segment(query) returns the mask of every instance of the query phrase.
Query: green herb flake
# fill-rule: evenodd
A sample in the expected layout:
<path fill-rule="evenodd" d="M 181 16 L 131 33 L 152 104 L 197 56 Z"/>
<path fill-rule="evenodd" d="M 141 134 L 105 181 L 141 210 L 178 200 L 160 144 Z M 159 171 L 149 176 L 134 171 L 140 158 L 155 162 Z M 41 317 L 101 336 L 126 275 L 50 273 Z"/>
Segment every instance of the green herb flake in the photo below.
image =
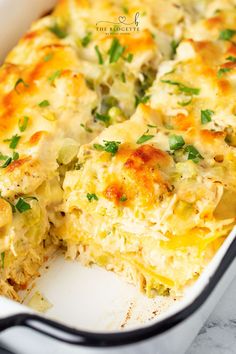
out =
<path fill-rule="evenodd" d="M 43 60 L 45 61 L 43 62 L 46 62 L 50 61 L 53 57 L 53 53 L 48 53 L 48 54 L 44 56 Z"/>
<path fill-rule="evenodd" d="M 110 58 L 109 59 L 109 63 L 114 63 L 118 61 L 118 60 L 122 55 L 124 53 L 125 47 L 122 46 L 117 38 L 114 38 L 112 42 L 111 46 L 108 53 L 109 53 Z"/>
<path fill-rule="evenodd" d="M 171 45 L 172 53 L 172 58 L 175 56 L 177 48 L 178 47 L 180 42 L 175 40 L 172 40 L 170 44 Z"/>
<path fill-rule="evenodd" d="M 16 134 L 17 135 L 11 136 L 13 137 L 9 139 L 5 139 L 4 142 L 9 142 L 10 144 L 9 143 L 9 148 L 14 149 L 16 148 L 18 144 L 21 137 L 22 136 L 20 136 Z"/>
<path fill-rule="evenodd" d="M 37 105 L 40 107 L 46 107 L 50 105 L 49 101 L 48 100 L 44 100 L 42 101 Z"/>
<path fill-rule="evenodd" d="M 79 125 L 83 128 L 84 128 L 85 131 L 89 133 L 92 133 L 93 131 L 93 130 L 82 123 Z"/>
<path fill-rule="evenodd" d="M 105 125 L 108 126 L 110 122 L 110 116 L 107 114 L 101 114 L 97 112 L 95 114 L 95 119 L 100 121 L 104 122 Z"/>
<path fill-rule="evenodd" d="M 95 49 L 98 59 L 98 61 L 100 65 L 104 64 L 104 61 L 101 53 L 98 46 L 96 44 Z"/>
<path fill-rule="evenodd" d="M 129 14 L 129 10 L 127 6 L 123 6 L 122 9 L 125 14 Z"/>
<path fill-rule="evenodd" d="M 126 199 L 128 199 L 126 195 L 122 195 L 120 199 L 119 198 L 120 202 L 124 202 L 128 200 Z"/>
<path fill-rule="evenodd" d="M 153 135 L 148 135 L 144 134 L 140 137 L 139 138 L 136 142 L 138 144 L 142 144 L 147 141 L 153 138 L 155 136 Z"/>
<path fill-rule="evenodd" d="M 1 265 L 2 269 L 4 269 L 5 263 L 5 252 L 1 252 Z"/>
<path fill-rule="evenodd" d="M 133 59 L 133 54 L 132 53 L 128 53 L 127 57 L 122 58 L 129 63 L 131 63 Z"/>
<path fill-rule="evenodd" d="M 23 84 L 24 86 L 24 87 L 28 88 L 29 86 L 29 84 L 25 82 L 22 78 L 19 78 L 16 82 L 14 86 L 14 90 L 19 94 L 18 87 L 19 84 Z"/>
<path fill-rule="evenodd" d="M 113 157 L 116 154 L 119 148 L 119 146 L 121 143 L 122 142 L 112 141 L 105 141 L 104 139 L 104 146 L 100 144 L 94 144 L 93 146 L 96 150 L 109 152 Z"/>
<path fill-rule="evenodd" d="M 202 158 L 203 160 L 203 158 L 197 149 L 192 145 L 189 145 L 185 147 L 184 152 L 188 154 L 188 160 L 192 160 L 193 162 L 198 163 Z"/>
<path fill-rule="evenodd" d="M 170 135 L 169 138 L 169 145 L 171 150 L 177 150 L 181 148 L 185 145 L 185 142 L 182 136 L 176 135 Z"/>
<path fill-rule="evenodd" d="M 157 128 L 157 125 L 155 125 L 147 124 L 148 127 L 153 128 Z"/>
<path fill-rule="evenodd" d="M 14 161 L 19 159 L 19 153 L 14 151 L 13 154 L 12 160 Z"/>
<path fill-rule="evenodd" d="M 93 199 L 94 200 L 98 201 L 98 198 L 96 194 L 92 193 L 91 194 L 89 193 L 88 192 L 86 196 L 87 198 L 90 203 Z"/>
<path fill-rule="evenodd" d="M 144 95 L 143 97 L 137 96 L 135 96 L 135 107 L 136 107 L 141 103 L 145 104 L 149 101 L 151 96 L 149 95 Z"/>
<path fill-rule="evenodd" d="M 85 35 L 87 36 L 85 36 L 81 39 L 81 43 L 83 47 L 87 47 L 90 42 L 91 42 L 92 34 L 93 33 L 89 32 Z"/>
<path fill-rule="evenodd" d="M 189 100 L 185 101 L 177 102 L 177 104 L 183 107 L 187 106 L 187 105 L 191 104 L 192 100 L 192 96 Z"/>
<path fill-rule="evenodd" d="M 231 62 L 236 63 L 236 57 L 232 56 L 230 56 L 225 59 Z"/>
<path fill-rule="evenodd" d="M 53 85 L 55 80 L 61 76 L 62 70 L 55 70 L 57 71 L 53 72 L 53 74 L 48 77 L 48 81 L 49 81 L 51 85 Z"/>
<path fill-rule="evenodd" d="M 228 72 L 229 72 L 233 69 L 232 68 L 228 68 L 224 67 L 226 68 L 220 68 L 217 73 L 217 77 L 220 78 L 222 78 L 224 75 L 225 74 Z"/>
<path fill-rule="evenodd" d="M 30 204 L 26 202 L 23 198 L 19 198 L 15 206 L 17 210 L 21 213 L 23 213 L 31 209 L 31 208 Z"/>
<path fill-rule="evenodd" d="M 220 31 L 219 38 L 221 40 L 230 41 L 232 38 L 236 33 L 236 31 L 231 29 L 223 29 L 225 30 Z"/>
<path fill-rule="evenodd" d="M 30 117 L 24 116 L 23 118 L 19 119 L 18 124 L 19 129 L 22 133 L 23 132 L 26 130 L 28 124 L 29 118 Z"/>
<path fill-rule="evenodd" d="M 211 122 L 212 119 L 211 118 L 214 113 L 214 111 L 207 109 L 205 110 L 201 110 L 201 122 L 202 124 L 206 124 L 210 122 Z"/>
<path fill-rule="evenodd" d="M 182 92 L 186 94 L 193 95 L 199 95 L 200 91 L 200 89 L 199 88 L 195 88 L 189 87 L 179 82 L 170 80 L 161 80 L 162 83 L 165 83 L 171 85 L 177 86 L 180 92 Z"/>
<path fill-rule="evenodd" d="M 126 77 L 124 72 L 122 72 L 121 75 L 121 80 L 124 84 L 126 81 Z"/>
<path fill-rule="evenodd" d="M 3 165 L 0 166 L 1 168 L 5 168 L 9 166 L 11 164 L 12 160 L 11 156 L 10 158 L 9 156 L 5 161 Z"/>
<path fill-rule="evenodd" d="M 68 34 L 67 33 L 66 29 L 58 25 L 60 24 L 56 23 L 55 24 L 49 27 L 48 28 L 49 32 L 50 31 L 56 36 L 60 39 L 62 39 L 66 38 Z"/>

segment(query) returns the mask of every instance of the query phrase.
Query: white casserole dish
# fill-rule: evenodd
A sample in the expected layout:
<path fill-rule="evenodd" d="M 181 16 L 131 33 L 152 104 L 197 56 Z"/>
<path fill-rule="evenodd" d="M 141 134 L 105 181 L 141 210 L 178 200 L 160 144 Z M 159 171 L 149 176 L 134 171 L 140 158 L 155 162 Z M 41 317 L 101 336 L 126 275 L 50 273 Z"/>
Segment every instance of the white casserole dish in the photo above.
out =
<path fill-rule="evenodd" d="M 204 272 L 192 288 L 187 291 L 183 299 L 172 303 L 170 299 L 161 297 L 154 300 L 145 298 L 132 286 L 127 284 L 115 275 L 95 267 L 89 269 L 82 267 L 78 262 L 66 262 L 61 255 L 56 255 L 50 262 L 48 270 L 42 269 L 42 275 L 36 282 L 31 294 L 38 290 L 54 305 L 45 316 L 40 315 L 21 305 L 0 296 L 0 341 L 16 353 L 100 353 L 142 353 L 179 354 L 184 353 L 211 312 L 233 277 L 236 264 L 235 258 L 236 250 L 235 228 L 231 233 Z M 6 54 L 34 19 L 48 11 L 55 2 L 54 0 L 0 0 L 0 61 Z"/>

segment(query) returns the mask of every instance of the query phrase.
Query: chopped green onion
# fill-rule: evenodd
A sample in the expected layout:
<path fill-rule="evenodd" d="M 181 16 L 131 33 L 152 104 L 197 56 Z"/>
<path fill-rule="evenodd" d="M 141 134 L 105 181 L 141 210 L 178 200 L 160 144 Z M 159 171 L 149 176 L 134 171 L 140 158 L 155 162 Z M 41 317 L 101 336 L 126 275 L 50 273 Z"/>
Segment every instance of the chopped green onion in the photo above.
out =
<path fill-rule="evenodd" d="M 236 63 L 236 57 L 232 56 L 230 56 L 226 58 L 226 60 Z"/>
<path fill-rule="evenodd" d="M 121 144 L 121 142 L 113 141 L 105 141 L 104 139 L 104 146 L 100 144 L 94 144 L 93 146 L 96 150 L 109 152 L 113 157 L 116 154 L 119 148 L 119 144 Z"/>
<path fill-rule="evenodd" d="M 37 105 L 41 107 L 46 107 L 50 105 L 49 101 L 48 100 L 44 100 L 42 101 Z"/>
<path fill-rule="evenodd" d="M 122 72 L 121 75 L 121 80 L 124 84 L 126 81 L 126 77 L 124 72 Z"/>
<path fill-rule="evenodd" d="M 104 63 L 103 58 L 98 46 L 96 44 L 95 49 L 98 59 L 98 61 L 100 65 Z"/>
<path fill-rule="evenodd" d="M 123 202 L 127 201 L 127 196 L 126 195 L 122 195 L 120 199 L 120 202 Z"/>
<path fill-rule="evenodd" d="M 89 32 L 85 35 L 87 36 L 85 36 L 81 39 L 81 43 L 83 47 L 88 47 L 86 46 L 90 43 L 92 34 L 93 33 Z"/>
<path fill-rule="evenodd" d="M 172 51 L 171 56 L 173 58 L 175 56 L 177 48 L 178 47 L 180 42 L 175 40 L 172 40 L 170 44 L 171 46 Z"/>
<path fill-rule="evenodd" d="M 197 163 L 201 160 L 199 159 L 203 159 L 203 158 L 197 149 L 192 145 L 189 145 L 185 147 L 184 152 L 188 153 L 188 160 L 192 160 L 196 163 Z"/>
<path fill-rule="evenodd" d="M 84 128 L 85 131 L 89 133 L 92 133 L 94 131 L 90 128 L 89 128 L 82 123 L 79 125 L 83 128 Z"/>
<path fill-rule="evenodd" d="M 11 149 L 15 149 L 17 146 L 21 137 L 22 136 L 20 136 L 16 134 L 17 135 L 11 136 L 13 137 L 9 139 L 5 139 L 4 142 L 10 142 L 9 146 Z"/>
<path fill-rule="evenodd" d="M 12 160 L 14 161 L 19 159 L 19 153 L 14 151 L 13 150 L 13 155 Z"/>
<path fill-rule="evenodd" d="M 148 127 L 153 128 L 157 128 L 157 125 L 155 125 L 147 124 Z"/>
<path fill-rule="evenodd" d="M 153 135 L 146 135 L 144 134 L 140 137 L 139 138 L 136 142 L 138 144 L 142 144 L 147 141 L 153 138 L 155 136 Z"/>
<path fill-rule="evenodd" d="M 24 116 L 23 118 L 19 119 L 18 124 L 19 129 L 22 133 L 23 132 L 26 130 L 28 124 L 29 118 L 30 117 Z"/>
<path fill-rule="evenodd" d="M 104 122 L 106 126 L 108 126 L 110 122 L 110 116 L 106 114 L 101 114 L 97 112 L 96 111 L 95 118 L 98 120 Z"/>
<path fill-rule="evenodd" d="M 122 46 L 117 38 L 114 38 L 112 42 L 111 47 L 108 52 L 110 56 L 109 61 L 109 63 L 114 63 L 118 61 L 118 60 L 122 55 L 125 49 L 126 48 Z"/>
<path fill-rule="evenodd" d="M 136 96 L 135 97 L 135 107 L 136 107 L 141 103 L 145 104 L 146 103 L 148 102 L 151 96 L 150 95 L 146 95 L 142 97 Z"/>
<path fill-rule="evenodd" d="M 236 34 L 236 31 L 231 29 L 225 29 L 221 31 L 219 35 L 219 39 L 222 40 L 228 41 L 232 39 L 231 38 Z"/>
<path fill-rule="evenodd" d="M 224 67 L 226 68 L 220 68 L 217 73 L 217 77 L 220 78 L 222 78 L 224 74 L 231 71 L 232 69 L 233 68 L 228 68 Z"/>
<path fill-rule="evenodd" d="M 122 58 L 129 63 L 131 63 L 133 59 L 133 54 L 132 53 L 128 53 L 127 57 Z"/>
<path fill-rule="evenodd" d="M 179 91 L 187 94 L 194 95 L 199 95 L 200 91 L 200 89 L 199 88 L 195 88 L 189 87 L 181 83 L 176 81 L 166 80 L 161 80 L 162 83 L 164 83 L 176 86 L 178 87 Z"/>
<path fill-rule="evenodd" d="M 67 37 L 67 31 L 65 30 L 66 29 L 61 27 L 56 23 L 48 28 L 49 30 L 50 31 L 59 38 L 61 39 L 65 39 L 63 38 Z"/>
<path fill-rule="evenodd" d="M 192 96 L 189 100 L 185 101 L 177 102 L 178 104 L 179 105 L 183 107 L 189 105 L 192 101 Z"/>
<path fill-rule="evenodd" d="M 171 150 L 177 150 L 181 148 L 185 145 L 185 142 L 182 136 L 174 135 L 170 135 L 169 138 L 169 145 Z"/>
<path fill-rule="evenodd" d="M 4 163 L 4 164 L 0 166 L 1 168 L 5 168 L 9 166 L 11 164 L 12 160 L 11 156 L 10 158 L 9 156 Z"/>
<path fill-rule="evenodd" d="M 23 84 L 25 88 L 29 87 L 29 83 L 28 85 L 22 78 L 19 78 L 16 82 L 14 86 L 14 90 L 19 94 L 18 87 L 19 84 Z"/>
<path fill-rule="evenodd" d="M 17 210 L 21 213 L 22 213 L 31 209 L 31 207 L 29 203 L 25 202 L 26 201 L 22 198 L 19 198 L 19 199 L 16 204 L 15 206 Z"/>
<path fill-rule="evenodd" d="M 128 14 L 129 12 L 129 11 L 128 7 L 124 6 L 123 5 L 122 9 L 125 14 Z"/>
<path fill-rule="evenodd" d="M 62 70 L 56 70 L 52 75 L 48 77 L 48 81 L 49 81 L 51 85 L 53 85 L 55 80 L 61 76 Z"/>
<path fill-rule="evenodd" d="M 90 201 L 94 200 L 98 201 L 98 198 L 96 194 L 92 193 L 93 194 L 87 193 L 87 195 L 86 195 L 89 202 L 92 202 Z"/>
<path fill-rule="evenodd" d="M 206 124 L 212 120 L 211 117 L 214 113 L 214 111 L 207 109 L 205 110 L 201 110 L 201 122 L 202 124 Z"/>

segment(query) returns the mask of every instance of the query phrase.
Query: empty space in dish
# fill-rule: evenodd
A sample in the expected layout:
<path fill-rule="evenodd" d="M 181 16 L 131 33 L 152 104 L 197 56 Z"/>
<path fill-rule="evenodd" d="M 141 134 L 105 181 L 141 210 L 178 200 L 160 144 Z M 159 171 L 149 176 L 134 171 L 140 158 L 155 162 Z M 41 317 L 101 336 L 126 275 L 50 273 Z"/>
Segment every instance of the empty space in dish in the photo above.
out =
<path fill-rule="evenodd" d="M 88 267 L 83 266 L 77 261 L 66 261 L 62 252 L 58 252 L 49 262 L 42 267 L 40 276 L 32 284 L 24 301 L 26 305 L 37 291 L 53 306 L 46 313 L 47 317 L 57 320 L 71 326 L 86 330 L 97 331 L 109 331 L 129 329 L 144 325 L 157 318 L 167 310 L 172 305 L 176 303 L 176 299 L 169 297 L 158 296 L 154 298 L 149 298 L 144 295 L 134 286 L 128 283 L 121 277 L 111 272 L 96 266 Z"/>

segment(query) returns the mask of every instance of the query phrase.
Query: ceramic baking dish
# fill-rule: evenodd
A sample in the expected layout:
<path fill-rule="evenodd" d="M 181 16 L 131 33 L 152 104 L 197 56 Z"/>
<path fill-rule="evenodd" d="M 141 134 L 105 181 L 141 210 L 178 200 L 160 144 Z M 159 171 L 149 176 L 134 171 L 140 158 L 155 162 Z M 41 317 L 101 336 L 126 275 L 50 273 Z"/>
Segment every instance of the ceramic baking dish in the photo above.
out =
<path fill-rule="evenodd" d="M 65 261 L 62 253 L 58 253 L 41 269 L 41 275 L 34 283 L 25 298 L 25 305 L 36 291 L 40 292 L 52 305 L 45 316 L 35 312 L 28 307 L 0 297 L 0 342 L 16 353 L 89 353 L 111 353 L 180 354 L 185 352 L 234 276 L 236 265 L 235 257 L 236 253 L 236 228 L 230 234 L 200 277 L 192 287 L 187 289 L 183 299 L 176 299 L 165 297 L 158 297 L 154 299 L 149 299 L 144 296 L 134 287 L 126 283 L 116 275 L 95 266 L 91 268 L 85 268 L 77 262 Z M 0 0 L 0 61 L 15 44 L 17 40 L 29 26 L 32 21 L 49 10 L 54 4 L 55 0 Z"/>

